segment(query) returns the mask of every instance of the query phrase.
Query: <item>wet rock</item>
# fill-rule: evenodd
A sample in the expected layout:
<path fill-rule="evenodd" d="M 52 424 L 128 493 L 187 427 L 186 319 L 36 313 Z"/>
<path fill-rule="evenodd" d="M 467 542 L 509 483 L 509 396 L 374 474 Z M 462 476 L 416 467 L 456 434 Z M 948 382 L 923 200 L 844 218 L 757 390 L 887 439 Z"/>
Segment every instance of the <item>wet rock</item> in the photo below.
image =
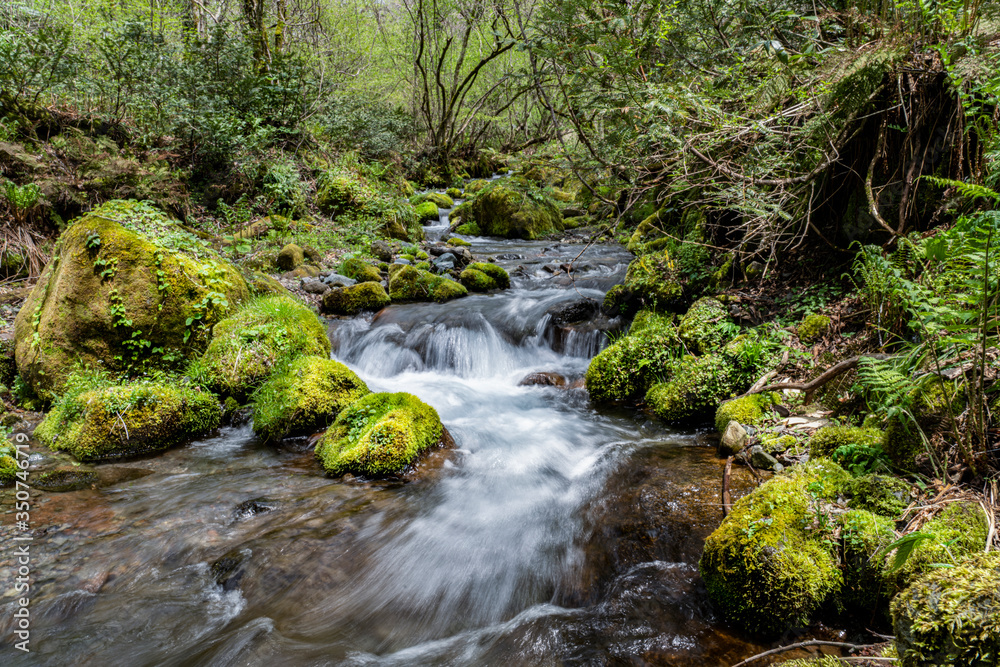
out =
<path fill-rule="evenodd" d="M 564 219 L 568 218 L 572 218 L 579 217 L 587 215 L 587 211 L 582 208 L 570 206 L 562 210 L 562 214 Z"/>
<path fill-rule="evenodd" d="M 783 468 L 782 464 L 777 461 L 773 456 L 769 454 L 759 445 L 755 445 L 750 451 L 749 461 L 753 467 L 764 470 L 768 470 L 776 472 L 780 472 Z"/>
<path fill-rule="evenodd" d="M 452 270 L 456 268 L 457 257 L 452 252 L 446 252 L 438 257 L 432 264 L 435 270 L 439 272 Z"/>
<path fill-rule="evenodd" d="M 524 259 L 524 255 L 517 254 L 513 253 L 504 253 L 496 255 L 496 259 L 500 261 L 514 261 Z"/>
<path fill-rule="evenodd" d="M 221 586 L 226 592 L 236 589 L 245 573 L 247 564 L 251 555 L 250 548 L 230 551 L 211 565 L 211 574 L 217 585 Z"/>
<path fill-rule="evenodd" d="M 307 278 L 302 280 L 301 286 L 304 292 L 315 294 L 322 294 L 328 290 L 330 286 L 322 280 L 315 278 Z"/>
<path fill-rule="evenodd" d="M 412 262 L 404 258 L 396 258 L 392 263 L 396 265 L 403 265 L 407 266 L 412 265 Z"/>
<path fill-rule="evenodd" d="M 726 457 L 735 455 L 741 451 L 747 443 L 749 437 L 745 428 L 738 421 L 732 420 L 727 425 L 720 441 L 719 449 L 721 454 Z"/>
<path fill-rule="evenodd" d="M 393 259 L 393 254 L 392 249 L 388 243 L 380 240 L 375 242 L 372 246 L 372 254 L 381 262 L 391 263 Z"/>
<path fill-rule="evenodd" d="M 322 278 L 322 281 L 329 286 L 333 286 L 348 287 L 354 285 L 357 281 L 341 274 L 333 272 L 335 273 L 330 273 Z"/>
<path fill-rule="evenodd" d="M 554 372 L 540 372 L 529 374 L 518 383 L 518 386 L 549 386 L 562 387 L 566 386 L 567 382 L 566 378 L 562 375 Z"/>
<path fill-rule="evenodd" d="M 99 476 L 97 472 L 90 470 L 83 470 L 76 468 L 57 468 L 57 469 L 44 472 L 34 477 L 32 481 L 32 486 L 45 491 L 54 492 L 70 492 L 94 486 L 99 482 Z"/>
<path fill-rule="evenodd" d="M 553 305 L 547 312 L 554 324 L 561 326 L 584 323 L 591 320 L 600 314 L 601 308 L 600 302 L 594 299 L 585 298 Z"/>
<path fill-rule="evenodd" d="M 272 511 L 277 508 L 278 504 L 276 501 L 263 497 L 245 501 L 236 506 L 234 510 L 234 518 L 241 520 L 250 518 L 254 516 Z"/>

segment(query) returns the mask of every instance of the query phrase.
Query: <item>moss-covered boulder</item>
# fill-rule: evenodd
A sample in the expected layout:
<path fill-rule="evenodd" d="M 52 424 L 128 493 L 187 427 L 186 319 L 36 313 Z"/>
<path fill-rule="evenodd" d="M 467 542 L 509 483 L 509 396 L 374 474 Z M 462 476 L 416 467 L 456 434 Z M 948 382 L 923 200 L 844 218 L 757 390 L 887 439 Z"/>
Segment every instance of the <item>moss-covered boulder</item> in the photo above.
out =
<path fill-rule="evenodd" d="M 896 518 L 911 504 L 911 490 L 909 485 L 900 478 L 882 474 L 870 473 L 855 477 L 851 482 L 848 490 L 851 496 L 849 506 L 855 509 L 868 511 L 885 517 Z"/>
<path fill-rule="evenodd" d="M 515 179 L 506 179 L 491 183 L 472 200 L 463 205 L 463 223 L 477 223 L 483 235 L 511 238 L 534 239 L 563 229 L 562 216 L 555 203 L 539 189 L 528 182 Z"/>
<path fill-rule="evenodd" d="M 390 304 L 391 299 L 380 283 L 370 282 L 363 282 L 352 286 L 331 289 L 325 292 L 322 299 L 323 311 L 330 314 L 352 316 L 365 311 L 377 311 Z"/>
<path fill-rule="evenodd" d="M 210 328 L 251 293 L 241 274 L 196 236 L 185 231 L 164 214 L 146 204 L 113 200 L 74 222 L 58 239 L 52 258 L 15 320 L 16 358 L 19 372 L 35 391 L 49 399 L 60 392 L 69 371 L 77 364 L 119 371 L 140 362 L 161 366 L 175 364 L 200 353 L 208 343 Z"/>
<path fill-rule="evenodd" d="M 464 286 L 450 279 L 434 275 L 427 271 L 411 266 L 404 266 L 392 273 L 389 283 L 389 296 L 393 302 L 408 301 L 431 301 L 442 302 L 467 295 L 468 291 Z"/>
<path fill-rule="evenodd" d="M 378 393 L 365 396 L 341 412 L 332 426 L 317 444 L 316 455 L 327 472 L 333 475 L 350 473 L 372 477 L 378 477 L 403 473 L 421 453 L 434 446 L 441 439 L 443 428 L 436 410 L 411 394 L 403 393 Z"/>
<path fill-rule="evenodd" d="M 461 234 L 471 236 L 477 236 L 483 233 L 477 223 L 464 223 L 455 228 L 455 232 Z"/>
<path fill-rule="evenodd" d="M 482 179 L 477 179 L 466 184 L 464 192 L 467 196 L 471 195 L 474 196 L 481 192 L 489 185 L 490 181 Z"/>
<path fill-rule="evenodd" d="M 684 302 L 684 292 L 683 285 L 677 273 L 675 263 L 664 253 L 639 256 L 629 264 L 624 285 L 630 300 L 636 300 L 644 306 L 661 310 L 671 310 L 680 307 Z"/>
<path fill-rule="evenodd" d="M 886 577 L 899 591 L 928 571 L 955 564 L 971 554 L 980 553 L 985 549 L 989 526 L 985 513 L 978 502 L 960 501 L 952 503 L 921 527 L 919 532 L 926 537 L 917 543 L 909 557 L 900 569 Z"/>
<path fill-rule="evenodd" d="M 591 400 L 598 404 L 626 401 L 642 397 L 658 378 L 672 371 L 680 345 L 675 328 L 668 317 L 649 311 L 643 311 L 637 315 L 628 334 L 611 344 L 592 359 L 585 376 L 585 383 Z"/>
<path fill-rule="evenodd" d="M 290 271 L 296 269 L 304 263 L 305 255 L 303 249 L 296 244 L 291 243 L 284 246 L 279 252 L 276 258 L 276 267 L 283 271 Z"/>
<path fill-rule="evenodd" d="M 894 518 L 859 509 L 853 509 L 838 516 L 835 525 L 839 532 L 842 547 L 841 568 L 844 578 L 844 584 L 840 592 L 839 604 L 850 613 L 865 613 L 867 618 L 883 622 L 888 619 L 888 604 L 895 590 L 886 580 L 886 550 L 896 539 Z"/>
<path fill-rule="evenodd" d="M 341 363 L 325 357 L 308 355 L 297 358 L 281 371 L 272 376 L 253 396 L 253 431 L 266 441 L 276 441 L 291 435 L 313 432 L 325 428 L 333 422 L 341 411 L 370 392 L 366 384 L 353 372 Z"/>
<path fill-rule="evenodd" d="M 1000 552 L 991 552 L 970 557 L 953 568 L 932 570 L 918 579 L 894 599 L 891 606 L 896 647 L 902 667 L 994 667 L 1000 663 Z"/>
<path fill-rule="evenodd" d="M 646 393 L 645 400 L 648 406 L 658 417 L 668 422 L 680 422 L 710 418 L 715 412 L 717 405 L 745 388 L 746 381 L 729 360 L 720 355 L 708 355 L 699 357 L 685 355 L 673 363 L 666 374 L 669 379 L 654 385 Z"/>
<path fill-rule="evenodd" d="M 716 299 L 711 297 L 705 297 L 696 301 L 681 319 L 678 326 L 678 334 L 689 351 L 698 354 L 705 354 L 717 350 L 727 342 L 733 336 L 726 325 L 730 323 L 728 311 L 724 305 Z"/>
<path fill-rule="evenodd" d="M 381 273 L 377 267 L 357 257 L 353 257 L 345 260 L 341 263 L 340 270 L 341 274 L 360 283 L 369 282 L 380 283 L 382 279 Z"/>
<path fill-rule="evenodd" d="M 217 427 L 221 419 L 221 406 L 216 396 L 178 382 L 152 381 L 135 382 L 116 386 L 88 388 L 86 381 L 75 384 L 71 379 L 66 393 L 54 404 L 52 409 L 35 431 L 35 437 L 53 449 L 67 451 L 82 462 L 131 457 L 165 449 L 199 436 Z"/>
<path fill-rule="evenodd" d="M 510 285 L 510 279 L 506 270 L 496 264 L 477 262 L 471 264 L 460 273 L 460 281 L 469 291 L 478 292 L 484 292 L 495 289 L 507 289 Z"/>
<path fill-rule="evenodd" d="M 730 421 L 734 420 L 743 425 L 758 425 L 764 421 L 776 401 L 777 395 L 770 393 L 755 394 L 738 398 L 722 403 L 716 411 L 715 422 L 716 431 L 723 432 Z"/>
<path fill-rule="evenodd" d="M 261 297 L 248 302 L 238 312 L 215 325 L 212 341 L 201 358 L 192 363 L 189 375 L 220 394 L 243 399 L 267 379 L 274 370 L 293 358 L 302 355 L 329 356 L 330 346 L 324 326 L 310 309 L 295 300 L 284 297 Z"/>
<path fill-rule="evenodd" d="M 735 503 L 731 512 L 706 541 L 699 568 L 711 597 L 728 619 L 747 631 L 768 635 L 777 634 L 789 628 L 808 624 L 816 611 L 831 597 L 840 591 L 843 581 L 833 543 L 824 533 L 811 530 L 823 511 L 822 502 L 838 498 L 850 476 L 831 461 L 821 459 L 789 468 Z"/>
<path fill-rule="evenodd" d="M 427 201 L 422 203 L 416 204 L 413 208 L 415 215 L 421 224 L 427 224 L 431 222 L 436 222 L 440 216 L 439 207 L 433 202 Z"/>
<path fill-rule="evenodd" d="M 5 439 L 0 439 L 0 485 L 11 485 L 17 480 L 17 474 L 21 469 L 18 464 L 15 446 Z"/>
<path fill-rule="evenodd" d="M 828 316 L 814 313 L 806 316 L 800 323 L 797 328 L 797 333 L 801 342 L 805 344 L 811 344 L 817 341 L 821 338 L 829 331 L 831 320 Z"/>
<path fill-rule="evenodd" d="M 411 204 L 418 205 L 427 202 L 431 202 L 435 204 L 437 208 L 450 209 L 454 207 L 454 202 L 451 196 L 445 193 L 433 192 L 429 192 L 423 194 L 417 195 L 411 198 Z"/>
<path fill-rule="evenodd" d="M 446 190 L 445 194 L 452 199 L 456 199 L 461 198 L 463 194 L 462 190 L 456 187 L 451 187 Z"/>
<path fill-rule="evenodd" d="M 927 451 L 923 437 L 929 438 L 935 433 L 952 428 L 952 414 L 956 415 L 963 410 L 966 402 L 963 396 L 952 382 L 947 382 L 936 376 L 932 376 L 924 379 L 908 393 L 907 399 L 912 417 L 902 414 L 890 418 L 886 426 L 884 448 L 887 456 L 899 469 L 911 471 L 917 468 L 916 458 Z"/>
<path fill-rule="evenodd" d="M 880 429 L 846 426 L 826 426 L 817 430 L 809 440 L 810 449 L 814 456 L 830 457 L 842 448 L 869 449 L 878 452 L 882 451 L 885 435 Z"/>

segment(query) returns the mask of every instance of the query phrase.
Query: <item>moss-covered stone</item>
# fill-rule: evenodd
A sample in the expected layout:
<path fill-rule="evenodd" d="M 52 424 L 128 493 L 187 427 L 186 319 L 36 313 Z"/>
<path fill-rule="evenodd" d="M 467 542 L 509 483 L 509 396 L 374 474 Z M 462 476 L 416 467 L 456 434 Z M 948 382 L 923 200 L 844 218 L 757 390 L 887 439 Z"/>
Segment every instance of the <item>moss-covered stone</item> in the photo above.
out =
<path fill-rule="evenodd" d="M 675 265 L 665 253 L 644 255 L 635 259 L 629 264 L 624 285 L 632 299 L 636 299 L 645 306 L 660 309 L 675 309 L 685 300 L 683 286 L 678 278 Z"/>
<path fill-rule="evenodd" d="M 377 477 L 402 473 L 419 455 L 439 442 L 443 429 L 436 410 L 412 395 L 404 393 L 379 393 L 365 396 L 341 412 L 332 426 L 317 444 L 316 455 L 327 472 L 333 475 L 349 473 Z"/>
<path fill-rule="evenodd" d="M 718 404 L 744 389 L 746 383 L 729 361 L 720 355 L 709 355 L 698 357 L 687 355 L 677 360 L 670 368 L 667 381 L 653 385 L 646 394 L 645 400 L 649 408 L 664 421 L 677 422 L 709 418 L 714 414 Z"/>
<path fill-rule="evenodd" d="M 369 282 L 380 283 L 382 279 L 381 273 L 378 268 L 357 257 L 353 257 L 345 260 L 341 263 L 340 270 L 341 274 L 360 283 Z"/>
<path fill-rule="evenodd" d="M 832 542 L 810 529 L 823 510 L 822 501 L 837 498 L 850 476 L 831 461 L 820 459 L 788 469 L 735 503 L 731 512 L 706 541 L 699 567 L 710 596 L 729 620 L 749 631 L 769 635 L 779 633 L 789 628 L 808 624 L 822 604 L 842 589 L 843 581 Z"/>
<path fill-rule="evenodd" d="M 672 372 L 679 345 L 676 329 L 667 318 L 648 317 L 639 313 L 628 335 L 617 340 L 591 360 L 585 378 L 586 387 L 592 401 L 599 404 L 625 401 L 642 397 L 657 378 Z"/>
<path fill-rule="evenodd" d="M 705 297 L 696 301 L 681 319 L 678 326 L 678 333 L 682 341 L 691 352 L 699 354 L 706 354 L 716 350 L 725 344 L 730 336 L 725 325 L 729 323 L 729 316 L 726 307 L 717 299 L 710 297 Z"/>
<path fill-rule="evenodd" d="M 444 193 L 432 192 L 417 195 L 411 199 L 411 203 L 416 206 L 425 202 L 431 202 L 435 204 L 438 209 L 450 209 L 454 207 L 454 202 L 451 196 Z"/>
<path fill-rule="evenodd" d="M 70 370 L 77 364 L 119 371 L 140 362 L 164 366 L 197 355 L 207 346 L 210 328 L 251 293 L 241 274 L 199 239 L 150 206 L 136 202 L 112 201 L 84 216 L 62 233 L 49 263 L 15 320 L 16 361 L 21 375 L 38 394 L 50 398 L 59 393 Z"/>
<path fill-rule="evenodd" d="M 283 271 L 290 271 L 296 269 L 304 263 L 304 252 L 302 248 L 296 244 L 291 243 L 284 246 L 279 252 L 276 258 L 276 264 L 277 268 Z"/>
<path fill-rule="evenodd" d="M 0 385 L 7 387 L 11 387 L 17 375 L 17 368 L 15 356 L 15 341 L 12 339 L 2 339 L 0 342 Z"/>
<path fill-rule="evenodd" d="M 715 422 L 716 430 L 722 432 L 732 419 L 743 425 L 758 425 L 764 421 L 776 399 L 775 394 L 767 393 L 765 394 L 755 394 L 727 401 L 721 404 L 716 411 Z"/>
<path fill-rule="evenodd" d="M 989 528 L 986 517 L 981 506 L 973 502 L 961 501 L 949 504 L 946 508 L 921 527 L 920 532 L 930 537 L 918 543 L 903 566 L 891 576 L 892 583 L 900 590 L 914 581 L 918 577 L 943 565 L 951 565 L 971 554 L 983 552 Z"/>
<path fill-rule="evenodd" d="M 953 568 L 933 570 L 922 576 L 893 600 L 891 607 L 897 649 L 903 667 L 995 667 L 1000 659 L 1000 552 L 991 552 L 970 557 Z"/>
<path fill-rule="evenodd" d="M 331 424 L 342 410 L 370 392 L 366 384 L 354 373 L 343 364 L 326 357 L 309 355 L 297 358 L 280 372 L 275 374 L 256 391 L 252 399 L 254 433 L 268 441 L 276 441 L 288 436 L 320 430 Z"/>
<path fill-rule="evenodd" d="M 846 426 L 827 426 L 817 430 L 810 439 L 809 444 L 813 456 L 830 457 L 841 447 L 858 446 L 882 449 L 885 435 L 881 430 L 873 428 L 865 428 Z"/>
<path fill-rule="evenodd" d="M 70 492 L 94 486 L 100 481 L 99 475 L 93 470 L 70 469 L 66 468 L 46 471 L 33 478 L 32 486 L 50 492 Z"/>
<path fill-rule="evenodd" d="M 474 223 L 464 223 L 455 228 L 455 232 L 461 234 L 469 236 L 477 236 L 483 234 L 478 224 Z"/>
<path fill-rule="evenodd" d="M 447 196 L 453 199 L 461 198 L 463 195 L 462 190 L 456 187 L 452 187 L 447 189 L 445 193 Z"/>
<path fill-rule="evenodd" d="M 17 474 L 21 469 L 18 464 L 15 446 L 6 439 L 0 439 L 0 485 L 12 485 L 17 479 Z"/>
<path fill-rule="evenodd" d="M 798 325 L 797 332 L 800 341 L 805 344 L 810 344 L 816 342 L 826 334 L 830 328 L 831 320 L 828 316 L 814 313 L 806 316 Z"/>
<path fill-rule="evenodd" d="M 534 239 L 563 229 L 562 216 L 554 202 L 540 190 L 527 182 L 514 179 L 506 179 L 491 183 L 463 208 L 463 221 L 476 223 L 483 234 L 508 238 Z"/>
<path fill-rule="evenodd" d="M 121 385 L 76 391 L 72 389 L 55 403 L 53 408 L 36 430 L 34 436 L 53 449 L 67 451 L 79 460 L 92 461 L 130 457 L 168 448 L 203 434 L 217 427 L 221 419 L 221 406 L 215 395 L 175 382 L 137 382 Z"/>
<path fill-rule="evenodd" d="M 477 179 L 466 184 L 465 189 L 465 195 L 476 195 L 485 189 L 489 185 L 490 181 L 482 179 Z"/>
<path fill-rule="evenodd" d="M 440 215 L 438 207 L 434 202 L 428 201 L 414 205 L 413 209 L 417 218 L 421 224 L 437 221 Z"/>
<path fill-rule="evenodd" d="M 250 301 L 232 316 L 218 323 L 214 328 L 212 341 L 201 358 L 193 363 L 190 372 L 192 376 L 220 394 L 245 398 L 282 364 L 300 355 L 329 356 L 330 346 L 324 326 L 310 309 L 294 300 L 283 297 L 265 297 Z"/>
<path fill-rule="evenodd" d="M 509 275 L 503 268 L 495 264 L 477 262 L 469 265 L 460 275 L 460 280 L 470 292 L 483 292 L 495 289 L 507 289 L 510 285 Z"/>
<path fill-rule="evenodd" d="M 465 240 L 456 237 L 452 237 L 447 240 L 447 244 L 451 246 L 467 247 L 471 247 L 471 243 Z"/>
<path fill-rule="evenodd" d="M 885 577 L 885 550 L 896 539 L 894 522 L 891 518 L 859 509 L 853 509 L 837 517 L 836 524 L 839 529 L 843 550 L 841 559 L 844 582 L 839 601 L 841 606 L 851 612 L 861 612 L 882 621 L 888 610 L 888 602 L 894 590 Z M 852 480 L 848 484 L 847 493 L 851 491 Z"/>
<path fill-rule="evenodd" d="M 391 276 L 389 283 L 389 296 L 393 302 L 406 301 L 431 301 L 442 302 L 467 295 L 468 291 L 464 286 L 450 279 L 433 275 L 427 271 L 404 265 L 401 269 L 397 269 Z"/>
<path fill-rule="evenodd" d="M 370 282 L 364 282 L 347 287 L 330 289 L 324 293 L 322 301 L 323 311 L 330 314 L 354 316 L 364 311 L 377 311 L 391 303 L 390 297 L 380 283 Z"/>
<path fill-rule="evenodd" d="M 868 474 L 859 476 L 852 480 L 849 489 L 850 497 L 849 506 L 855 509 L 864 510 L 887 517 L 896 518 L 909 506 L 911 498 L 910 486 L 900 478 L 879 474 Z"/>

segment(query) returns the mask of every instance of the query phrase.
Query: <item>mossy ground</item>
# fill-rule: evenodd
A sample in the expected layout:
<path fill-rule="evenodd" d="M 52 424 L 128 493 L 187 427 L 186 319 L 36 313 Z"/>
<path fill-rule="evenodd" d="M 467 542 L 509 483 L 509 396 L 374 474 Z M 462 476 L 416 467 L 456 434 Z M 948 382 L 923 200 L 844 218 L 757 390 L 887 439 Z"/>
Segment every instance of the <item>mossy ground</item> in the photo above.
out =
<path fill-rule="evenodd" d="M 343 411 L 317 445 L 316 454 L 326 471 L 333 475 L 352 473 L 370 477 L 378 477 L 403 473 L 420 454 L 436 444 L 442 436 L 443 428 L 436 411 L 413 395 L 404 393 L 367 395 Z"/>
<path fill-rule="evenodd" d="M 253 429 L 256 434 L 267 441 L 277 441 L 289 435 L 320 430 L 333 422 L 339 413 L 353 402 L 370 393 L 365 383 L 341 363 L 324 357 L 311 355 L 298 357 L 285 368 L 271 377 L 253 396 Z"/>

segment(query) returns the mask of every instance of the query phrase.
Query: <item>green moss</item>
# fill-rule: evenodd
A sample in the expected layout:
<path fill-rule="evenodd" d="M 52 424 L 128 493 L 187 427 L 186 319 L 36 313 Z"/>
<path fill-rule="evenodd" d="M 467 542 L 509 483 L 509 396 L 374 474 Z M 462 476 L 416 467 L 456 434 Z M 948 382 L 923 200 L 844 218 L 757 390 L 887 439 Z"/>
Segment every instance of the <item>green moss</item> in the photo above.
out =
<path fill-rule="evenodd" d="M 562 216 L 552 199 L 534 185 L 520 179 L 503 179 L 489 184 L 472 200 L 462 207 L 463 220 L 476 223 L 483 234 L 508 238 L 534 239 L 563 229 Z"/>
<path fill-rule="evenodd" d="M 458 187 L 447 188 L 445 194 L 449 197 L 453 199 L 461 198 L 463 196 L 461 191 Z"/>
<path fill-rule="evenodd" d="M 585 378 L 586 387 L 592 401 L 599 404 L 625 401 L 642 397 L 654 382 L 672 372 L 679 345 L 675 329 L 666 319 L 636 318 L 641 323 L 638 329 L 614 342 L 591 360 Z"/>
<path fill-rule="evenodd" d="M 509 275 L 502 267 L 491 263 L 471 263 L 460 275 L 461 282 L 468 290 L 476 292 L 483 292 L 495 289 L 507 289 L 510 285 Z"/>
<path fill-rule="evenodd" d="M 368 282 L 380 283 L 382 279 L 381 272 L 374 266 L 357 257 L 353 257 L 345 260 L 341 263 L 340 269 L 340 273 L 361 283 Z"/>
<path fill-rule="evenodd" d="M 725 306 L 715 298 L 705 297 L 695 302 L 681 319 L 678 328 L 678 332 L 682 341 L 692 353 L 705 354 L 718 349 L 727 342 L 731 335 L 726 325 L 730 323 L 728 312 Z"/>
<path fill-rule="evenodd" d="M 637 258 L 630 263 L 626 273 L 626 280 L 624 284 L 633 298 L 638 300 L 645 306 L 660 309 L 676 308 L 683 300 L 683 286 L 678 278 L 675 266 L 665 253 L 645 255 Z"/>
<path fill-rule="evenodd" d="M 920 578 L 893 600 L 891 607 L 897 649 L 903 667 L 994 667 L 1000 658 L 1000 553 L 992 552 L 971 557 L 953 568 L 931 571 Z"/>
<path fill-rule="evenodd" d="M 452 237 L 447 240 L 447 244 L 452 246 L 471 247 L 471 243 L 465 240 L 456 237 Z"/>
<path fill-rule="evenodd" d="M 855 509 L 838 516 L 837 521 L 843 546 L 842 563 L 844 582 L 840 600 L 841 606 L 850 611 L 865 613 L 869 617 L 883 615 L 888 611 L 888 602 L 894 590 L 887 580 L 885 572 L 885 549 L 896 539 L 894 522 L 891 518 L 867 511 Z"/>
<path fill-rule="evenodd" d="M 827 426 L 817 430 L 811 438 L 809 444 L 813 456 L 831 457 L 840 447 L 859 446 L 881 448 L 884 440 L 884 434 L 881 430 L 873 428 L 864 428 L 845 426 Z"/>
<path fill-rule="evenodd" d="M 245 398 L 279 366 L 299 355 L 329 355 L 330 345 L 323 325 L 312 311 L 300 303 L 285 297 L 264 297 L 250 301 L 235 314 L 215 326 L 213 340 L 201 358 L 192 364 L 189 375 L 221 394 Z"/>
<path fill-rule="evenodd" d="M 435 204 L 437 208 L 450 209 L 454 207 L 454 202 L 451 196 L 447 194 L 434 192 L 430 192 L 415 196 L 411 200 L 411 204 L 418 205 L 427 202 L 431 202 Z"/>
<path fill-rule="evenodd" d="M 827 316 L 815 313 L 806 316 L 799 324 L 797 330 L 798 336 L 801 342 L 805 344 L 810 344 L 815 342 L 824 336 L 830 328 L 831 319 Z"/>
<path fill-rule="evenodd" d="M 843 663 L 838 657 L 827 655 L 815 658 L 802 658 L 784 661 L 779 664 L 783 667 L 843 667 Z"/>
<path fill-rule="evenodd" d="M 466 195 L 475 195 L 479 193 L 489 185 L 490 181 L 481 179 L 474 180 L 466 184 L 465 189 Z"/>
<path fill-rule="evenodd" d="M 630 288 L 622 284 L 611 287 L 606 293 L 602 303 L 602 307 L 603 311 L 611 316 L 622 315 L 626 317 L 634 313 L 638 306 L 637 301 Z"/>
<path fill-rule="evenodd" d="M 442 302 L 467 295 L 468 291 L 464 286 L 456 282 L 413 267 L 406 265 L 392 273 L 389 283 L 389 296 L 393 302 L 404 301 L 431 301 Z"/>
<path fill-rule="evenodd" d="M 843 580 L 832 544 L 823 532 L 812 529 L 817 520 L 824 521 L 823 501 L 835 498 L 850 476 L 833 463 L 822 459 L 789 468 L 735 503 L 730 514 L 706 541 L 699 567 L 710 596 L 730 621 L 751 632 L 769 635 L 809 623 L 813 615 L 826 600 L 840 592 Z"/>
<path fill-rule="evenodd" d="M 404 393 L 379 393 L 365 396 L 340 413 L 333 425 L 317 444 L 316 455 L 327 472 L 334 475 L 349 473 L 375 477 L 402 473 L 421 453 L 438 443 L 444 431 L 436 411 L 413 395 Z"/>
<path fill-rule="evenodd" d="M 377 311 L 390 304 L 391 300 L 385 290 L 380 283 L 370 282 L 363 282 L 352 286 L 341 288 L 333 288 L 324 293 L 322 302 L 324 311 L 331 314 L 352 316 L 364 311 Z"/>
<path fill-rule="evenodd" d="M 249 295 L 249 288 L 240 273 L 199 239 L 150 206 L 136 202 L 110 202 L 73 223 L 60 237 L 51 260 L 16 318 L 15 331 L 19 374 L 38 393 L 48 399 L 59 393 L 69 372 L 77 364 L 103 367 L 115 372 L 150 367 L 171 368 L 204 351 L 212 326 Z"/>
<path fill-rule="evenodd" d="M 469 236 L 478 236 L 482 234 L 481 230 L 478 224 L 474 223 L 465 223 L 458 226 L 454 231 L 457 233 Z"/>
<path fill-rule="evenodd" d="M 428 222 L 437 221 L 439 218 L 439 213 L 438 206 L 433 202 L 428 201 L 418 204 L 413 207 L 416 216 L 422 225 Z"/>
<path fill-rule="evenodd" d="M 303 356 L 296 359 L 280 372 L 272 376 L 254 395 L 252 401 L 254 421 L 253 428 L 257 435 L 268 441 L 275 441 L 291 435 L 321 430 L 331 424 L 342 410 L 370 392 L 365 383 L 342 363 L 320 356 Z"/>
<path fill-rule="evenodd" d="M 678 422 L 709 417 L 714 413 L 719 403 L 745 388 L 739 384 L 740 376 L 726 359 L 718 355 L 709 355 L 698 357 L 687 355 L 677 360 L 672 367 L 669 380 L 652 386 L 644 397 L 648 406 L 662 419 L 669 422 Z"/>
<path fill-rule="evenodd" d="M 770 408 L 775 402 L 776 398 L 775 394 L 755 394 L 727 401 L 721 404 L 716 411 L 715 422 L 716 430 L 722 432 L 731 420 L 735 420 L 743 425 L 758 425 L 763 422 L 770 412 Z"/>
<path fill-rule="evenodd" d="M 910 503 L 910 486 L 899 478 L 877 474 L 866 474 L 853 479 L 849 488 L 851 499 L 848 505 L 854 509 L 865 510 L 887 517 L 894 518 L 900 516 Z"/>
<path fill-rule="evenodd" d="M 919 531 L 931 537 L 917 545 L 901 569 L 892 575 L 892 580 L 900 590 L 918 577 L 942 564 L 949 565 L 961 560 L 970 554 L 978 553 L 984 550 L 989 527 L 981 506 L 977 503 L 961 501 L 949 504 L 946 508 L 923 526 Z"/>
<path fill-rule="evenodd" d="M 804 452 L 804 447 L 795 436 L 789 434 L 769 433 L 764 433 L 760 435 L 760 443 L 765 452 L 772 455 L 783 453 L 787 453 L 791 455 L 798 455 Z"/>
<path fill-rule="evenodd" d="M 89 461 L 124 458 L 169 448 L 216 428 L 221 420 L 221 406 L 215 396 L 178 382 L 144 381 L 114 386 L 88 389 L 86 384 L 74 385 L 54 404 L 53 408 L 36 430 L 35 435 L 40 441 L 54 449 L 67 451 L 80 460 Z"/>
<path fill-rule="evenodd" d="M 16 447 L 5 438 L 0 440 L 0 485 L 10 485 L 15 482 L 17 473 L 21 471 L 17 461 Z"/>
<path fill-rule="evenodd" d="M 283 271 L 290 271 L 297 268 L 303 264 L 304 260 L 304 252 L 302 248 L 296 244 L 286 244 L 279 252 L 276 259 L 276 267 Z"/>

